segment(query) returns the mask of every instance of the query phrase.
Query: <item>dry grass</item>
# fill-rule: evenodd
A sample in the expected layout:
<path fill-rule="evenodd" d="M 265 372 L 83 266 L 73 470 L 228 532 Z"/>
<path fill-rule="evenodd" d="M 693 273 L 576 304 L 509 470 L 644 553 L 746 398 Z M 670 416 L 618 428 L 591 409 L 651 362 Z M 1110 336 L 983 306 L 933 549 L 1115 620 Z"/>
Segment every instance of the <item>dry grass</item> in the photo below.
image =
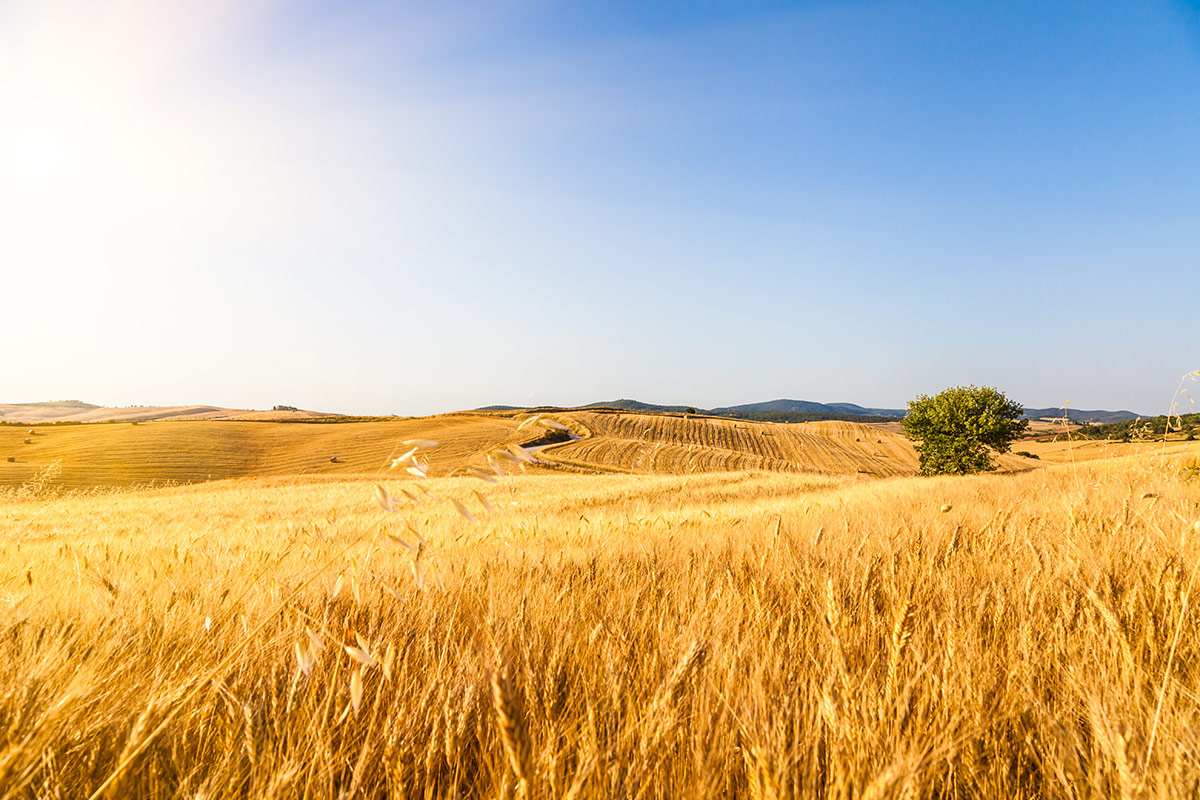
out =
<path fill-rule="evenodd" d="M 828 797 L 1188 797 L 1200 792 L 1200 633 L 1192 593 L 1200 545 L 1200 486 L 1178 459 L 1149 457 L 976 478 L 862 480 L 777 473 L 706 474 L 681 477 L 526 475 L 492 484 L 468 477 L 382 483 L 400 510 L 381 511 L 371 482 L 257 479 L 73 498 L 5 498 L 0 520 L 0 797 L 569 797 L 573 798 Z M 468 523 L 448 499 L 462 501 L 479 523 Z"/>

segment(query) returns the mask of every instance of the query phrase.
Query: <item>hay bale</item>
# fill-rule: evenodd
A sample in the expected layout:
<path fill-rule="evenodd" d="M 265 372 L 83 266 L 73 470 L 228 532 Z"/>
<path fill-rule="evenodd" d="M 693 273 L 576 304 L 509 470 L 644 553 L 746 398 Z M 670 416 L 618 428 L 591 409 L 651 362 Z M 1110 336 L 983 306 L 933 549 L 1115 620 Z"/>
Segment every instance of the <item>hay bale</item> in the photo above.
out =
<path fill-rule="evenodd" d="M 11 463 L 15 463 L 16 459 L 15 460 L 15 456 L 9 456 L 8 458 L 7 456 L 7 461 Z"/>
<path fill-rule="evenodd" d="M 32 444 L 32 439 L 30 438 L 25 438 L 24 440 L 24 444 L 28 445 Z"/>
<path fill-rule="evenodd" d="M 332 463 L 340 463 L 338 457 L 336 455 L 332 457 L 328 460 Z"/>

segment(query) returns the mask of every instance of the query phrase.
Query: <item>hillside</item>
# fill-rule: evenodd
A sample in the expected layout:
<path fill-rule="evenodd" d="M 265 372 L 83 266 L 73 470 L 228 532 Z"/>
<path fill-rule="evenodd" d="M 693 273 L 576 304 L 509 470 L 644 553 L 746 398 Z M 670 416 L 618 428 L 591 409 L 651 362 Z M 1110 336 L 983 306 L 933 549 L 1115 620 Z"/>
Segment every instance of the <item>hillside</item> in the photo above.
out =
<path fill-rule="evenodd" d="M 576 410 L 603 408 L 656 413 L 682 413 L 689 410 L 706 415 L 779 422 L 805 422 L 822 420 L 881 421 L 890 418 L 903 418 L 907 412 L 902 408 L 873 408 L 845 402 L 825 403 L 804 400 L 782 399 L 706 409 L 696 406 L 653 404 L 631 399 L 619 399 L 572 407 L 541 407 L 559 410 Z M 1060 419 L 1064 417 L 1074 422 L 1095 424 L 1116 423 L 1137 419 L 1140 415 L 1127 410 L 1118 411 L 1027 407 L 1023 413 L 1026 419 Z M 499 405 L 476 409 L 482 411 L 505 411 L 536 410 L 531 408 Z"/>
<path fill-rule="evenodd" d="M 0 404 L 0 423 L 32 425 L 62 423 L 123 422 L 161 420 L 278 420 L 330 416 L 324 413 L 298 409 L 262 411 L 225 408 L 206 405 L 104 407 L 77 401 L 57 401 L 40 403 Z"/>
<path fill-rule="evenodd" d="M 217 420 L 165 420 L 134 424 L 118 423 L 37 427 L 32 434 L 18 426 L 0 425 L 0 485 L 21 485 L 48 469 L 47 482 L 67 487 L 125 486 L 158 482 L 192 482 L 246 476 L 341 476 L 378 474 L 408 439 L 430 439 L 441 443 L 428 451 L 430 475 L 453 475 L 469 467 L 487 469 L 486 453 L 513 444 L 533 447 L 540 462 L 525 469 L 646 474 L 677 474 L 745 470 L 842 475 L 890 476 L 914 473 L 918 462 L 910 444 L 896 432 L 852 422 L 777 424 L 702 417 L 594 410 L 546 414 L 550 426 L 521 424 L 532 416 L 525 412 L 465 412 L 424 418 L 306 424 Z M 1025 469 L 1037 462 L 1010 456 L 1003 462 L 1006 469 Z M 551 426 L 565 425 L 575 440 Z"/>
<path fill-rule="evenodd" d="M 652 404 L 630 399 L 619 399 L 574 407 L 569 410 L 605 408 L 658 413 L 682 413 L 689 410 L 712 416 L 731 416 L 750 419 L 759 418 L 765 421 L 814 421 L 818 419 L 843 418 L 860 416 L 883 417 L 904 417 L 904 409 L 883 409 L 867 408 L 851 403 L 824 403 L 784 399 L 708 409 L 693 406 Z M 516 410 L 506 406 L 490 406 L 485 410 Z M 784 420 L 781 415 L 796 415 L 793 420 Z"/>
<path fill-rule="evenodd" d="M 529 431 L 516 432 L 518 422 L 501 416 L 470 414 L 451 414 L 430 418 L 313 425 L 276 422 L 167 420 L 136 424 L 105 424 L 40 427 L 31 436 L 25 429 L 0 425 L 0 485 L 19 485 L 51 466 L 56 474 L 50 482 L 72 488 L 125 486 L 158 482 L 192 482 L 245 476 L 364 475 L 376 473 L 386 465 L 389 457 L 401 454 L 405 439 L 422 438 L 437 440 L 441 445 L 429 453 L 432 474 L 449 474 L 478 453 L 513 441 L 530 439 Z"/>
<path fill-rule="evenodd" d="M 1165 415 L 1148 418 L 1139 418 L 1117 422 L 1085 426 L 1078 431 L 1079 436 L 1094 439 L 1106 439 L 1110 438 L 1127 440 L 1136 438 L 1161 437 L 1167 431 L 1168 419 Z M 1200 414 L 1190 413 L 1179 415 L 1173 415 L 1170 419 L 1170 426 L 1173 434 L 1178 433 L 1194 435 L 1194 430 L 1200 423 Z"/>
<path fill-rule="evenodd" d="M 860 415 L 891 417 L 903 417 L 906 413 L 905 409 L 866 408 L 853 403 L 824 403 L 809 401 L 784 399 L 717 408 L 712 411 L 718 414 L 729 412 L 795 412 Z"/>
<path fill-rule="evenodd" d="M 468 468 L 488 469 L 487 453 L 512 444 L 533 447 L 538 461 L 525 470 L 647 474 L 688 474 L 731 471 L 761 471 L 878 477 L 915 474 L 918 461 L 898 422 L 874 423 L 827 421 L 791 424 L 690 415 L 595 409 L 557 411 L 462 412 L 421 418 L 365 418 L 360 422 L 338 417 L 298 418 L 291 422 L 226 419 L 168 419 L 147 422 L 35 426 L 0 425 L 0 486 L 18 486 L 51 469 L 46 482 L 71 488 L 114 487 L 163 482 L 191 482 L 247 476 L 359 476 L 379 474 L 389 458 L 401 453 L 403 440 L 421 438 L 441 443 L 427 452 L 431 477 L 459 474 Z M 1057 441 L 1021 440 L 1012 449 L 1033 454 L 1037 459 L 1010 454 L 998 458 L 1001 470 L 1018 472 L 1047 462 L 1104 458 L 1143 452 L 1150 445 L 1066 440 L 1066 431 L 1052 425 L 1038 437 Z M 1193 442 L 1178 442 L 1176 447 L 1190 451 Z M 570 434 L 554 429 L 564 425 Z"/>
<path fill-rule="evenodd" d="M 655 413 L 683 413 L 691 409 L 704 413 L 704 410 L 689 406 L 677 405 L 663 405 L 647 403 L 631 399 L 620 399 L 616 400 L 593 403 L 578 407 L 578 409 L 597 408 L 607 408 Z"/>
<path fill-rule="evenodd" d="M 1024 411 L 1025 419 L 1060 419 L 1065 418 L 1073 422 L 1099 424 L 1123 422 L 1140 418 L 1138 414 L 1125 410 L 1112 411 L 1102 410 L 1089 410 L 1057 407 L 1043 408 L 1036 408 L 1026 407 Z"/>
<path fill-rule="evenodd" d="M 877 477 L 916 474 L 918 466 L 916 453 L 903 435 L 872 425 L 843 421 L 827 421 L 802 424 L 781 424 L 691 416 L 583 411 L 554 415 L 555 419 L 568 424 L 577 440 L 549 446 L 538 455 L 542 459 L 569 466 L 600 471 L 657 474 L 686 474 L 700 472 L 758 470 L 836 475 L 857 474 Z M 999 458 L 1003 470 L 1027 469 L 1037 462 L 1011 455 Z"/>
<path fill-rule="evenodd" d="M 99 408 L 98 406 L 74 400 L 37 403 L 0 404 L 0 422 L 16 422 L 29 424 L 66 419 L 79 418 Z"/>
<path fill-rule="evenodd" d="M 880 422 L 902 417 L 904 412 L 884 409 L 868 409 L 849 403 L 829 404 L 785 400 L 713 409 L 703 409 L 687 406 L 668 406 L 645 403 L 627 398 L 564 410 L 613 409 L 642 412 L 675 414 L 692 413 L 708 416 L 781 423 L 799 423 L 832 420 L 859 422 Z"/>

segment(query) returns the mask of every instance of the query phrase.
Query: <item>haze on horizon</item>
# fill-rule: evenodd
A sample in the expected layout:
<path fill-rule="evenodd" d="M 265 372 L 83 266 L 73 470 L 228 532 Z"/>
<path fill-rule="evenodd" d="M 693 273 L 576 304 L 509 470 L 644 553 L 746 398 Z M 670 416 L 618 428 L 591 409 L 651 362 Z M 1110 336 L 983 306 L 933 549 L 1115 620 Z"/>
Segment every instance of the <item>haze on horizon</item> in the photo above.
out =
<path fill-rule="evenodd" d="M 15 0 L 0 6 L 0 337 L 13 357 L 0 387 L 0 403 L 75 398 L 104 405 L 201 403 L 260 408 L 279 403 L 350 413 L 422 414 L 492 404 L 576 404 L 620 397 L 712 407 L 785 397 L 890 408 L 956 383 L 992 384 L 1026 405 L 1166 411 L 1181 374 L 1200 368 L 1196 306 L 1200 265 L 1200 10 L 1186 2 L 960 4 L 947 2 L 587 3 L 498 2 L 434 3 L 195 2 Z"/>

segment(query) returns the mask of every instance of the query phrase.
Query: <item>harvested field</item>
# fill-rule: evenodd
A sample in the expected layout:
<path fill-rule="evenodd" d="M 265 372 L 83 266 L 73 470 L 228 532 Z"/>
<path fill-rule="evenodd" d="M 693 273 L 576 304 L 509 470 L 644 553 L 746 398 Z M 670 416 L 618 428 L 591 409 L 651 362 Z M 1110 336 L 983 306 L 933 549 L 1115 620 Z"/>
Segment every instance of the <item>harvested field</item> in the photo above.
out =
<path fill-rule="evenodd" d="M 14 486 L 39 478 L 46 483 L 77 489 L 171 482 L 184 483 L 248 476 L 375 475 L 388 457 L 400 454 L 403 440 L 420 438 L 443 444 L 430 452 L 430 475 L 451 475 L 470 467 L 487 468 L 485 452 L 512 444 L 537 444 L 556 432 L 545 424 L 565 425 L 577 440 L 550 444 L 536 452 L 541 463 L 525 469 L 642 474 L 685 474 L 747 470 L 883 477 L 915 474 L 918 460 L 909 442 L 895 431 L 873 425 L 834 421 L 799 424 L 762 423 L 680 415 L 575 411 L 546 414 L 543 422 L 519 427 L 529 413 L 464 412 L 421 418 L 326 423 L 199 420 L 40 426 L 31 437 L 24 428 L 0 425 L 0 455 L 16 461 L 0 461 L 0 486 Z M 1002 470 L 1026 470 L 1039 462 L 1006 454 L 998 459 Z"/>
<path fill-rule="evenodd" d="M 554 416 L 570 423 L 583 439 L 546 449 L 541 458 L 577 467 L 605 471 L 656 474 L 689 474 L 697 472 L 759 470 L 837 475 L 856 474 L 884 477 L 913 474 L 918 470 L 917 456 L 907 439 L 889 428 L 837 420 L 799 424 L 768 423 L 682 415 L 593 412 L 574 412 Z M 1001 456 L 1001 469 L 1012 470 L 1026 469 L 1037 462 L 1014 456 Z"/>
<path fill-rule="evenodd" d="M 49 483 L 72 488 L 115 487 L 164 482 L 193 482 L 245 476 L 358 475 L 376 474 L 392 455 L 400 455 L 403 440 L 414 438 L 434 439 L 442 445 L 429 453 L 432 474 L 449 474 L 486 449 L 528 437 L 526 432 L 516 433 L 517 422 L 497 415 L 449 414 L 430 418 L 351 423 L 289 423 L 210 421 L 164 421 L 139 424 L 115 423 L 37 428 L 31 445 L 23 445 L 26 429 L 0 425 L 0 455 L 15 455 L 16 463 L 0 461 L 0 485 L 19 485 L 50 469 Z"/>
<path fill-rule="evenodd" d="M 1013 444 L 1013 451 L 1026 451 L 1034 454 L 1044 461 L 1054 463 L 1066 463 L 1139 456 L 1159 456 L 1189 453 L 1200 453 L 1200 441 L 1183 441 L 1181 436 L 1174 434 L 1168 442 L 1150 440 L 1126 442 L 1084 439 L 1076 436 L 1064 435 L 1046 440 L 1019 440 Z"/>

